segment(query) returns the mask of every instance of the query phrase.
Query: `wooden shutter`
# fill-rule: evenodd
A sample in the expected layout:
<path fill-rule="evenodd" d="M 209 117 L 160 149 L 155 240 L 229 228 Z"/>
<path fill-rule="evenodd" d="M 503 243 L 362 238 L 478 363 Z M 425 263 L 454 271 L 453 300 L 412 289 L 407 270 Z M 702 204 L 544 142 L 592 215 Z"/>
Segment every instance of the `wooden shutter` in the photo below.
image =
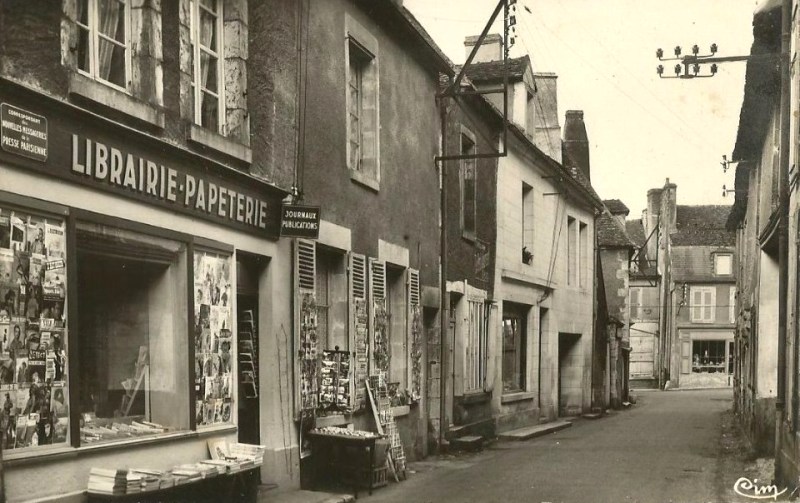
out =
<path fill-rule="evenodd" d="M 630 301 L 631 319 L 641 319 L 642 289 L 637 287 L 630 288 Z"/>
<path fill-rule="evenodd" d="M 408 319 L 409 361 L 407 364 L 408 371 L 407 380 L 412 399 L 418 400 L 422 397 L 423 370 L 422 351 L 423 339 L 422 314 L 420 300 L 420 288 L 419 271 L 414 269 L 407 269 L 408 307 Z"/>
<path fill-rule="evenodd" d="M 349 258 L 349 274 L 350 346 L 353 350 L 355 357 L 352 383 L 354 388 L 351 392 L 354 399 L 354 410 L 360 410 L 366 408 L 367 402 L 365 382 L 369 374 L 369 309 L 367 303 L 367 264 L 365 255 L 350 253 Z"/>
<path fill-rule="evenodd" d="M 369 285 L 370 327 L 369 331 L 370 375 L 383 370 L 388 375 L 390 353 L 388 335 L 388 320 L 386 310 L 386 270 L 385 263 L 375 259 L 369 258 Z"/>
<path fill-rule="evenodd" d="M 698 322 L 702 321 L 703 315 L 703 310 L 702 306 L 703 300 L 703 291 L 698 288 L 691 288 L 691 301 L 690 305 L 691 311 L 691 322 Z"/>
<path fill-rule="evenodd" d="M 731 285 L 729 293 L 729 323 L 735 323 L 736 319 L 736 311 L 735 307 L 736 297 L 736 287 Z"/>
<path fill-rule="evenodd" d="M 708 322 L 715 322 L 715 314 L 716 306 L 715 297 L 716 289 L 712 287 L 703 290 L 703 321 Z"/>
<path fill-rule="evenodd" d="M 318 372 L 317 355 L 319 351 L 316 332 L 317 322 L 315 286 L 316 288 L 316 250 L 315 241 L 295 240 L 294 267 L 295 300 L 294 304 L 295 318 L 294 342 L 297 349 L 294 360 L 295 374 L 298 378 L 295 384 L 295 415 L 315 409 L 317 404 L 318 386 Z"/>
<path fill-rule="evenodd" d="M 691 350 L 692 340 L 681 340 L 681 374 L 689 374 L 691 371 Z"/>

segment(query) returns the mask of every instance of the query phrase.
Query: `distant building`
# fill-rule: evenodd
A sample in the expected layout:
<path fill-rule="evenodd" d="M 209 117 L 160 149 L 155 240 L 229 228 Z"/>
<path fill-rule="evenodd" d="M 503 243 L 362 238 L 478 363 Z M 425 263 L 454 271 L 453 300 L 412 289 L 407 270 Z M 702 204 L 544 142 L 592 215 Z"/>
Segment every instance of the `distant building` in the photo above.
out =
<path fill-rule="evenodd" d="M 597 219 L 596 224 L 600 271 L 598 283 L 598 303 L 594 361 L 594 387 L 597 395 L 599 383 L 607 382 L 603 378 L 607 375 L 608 386 L 603 386 L 602 395 L 595 397 L 596 405 L 618 408 L 628 399 L 630 351 L 631 309 L 629 304 L 630 270 L 631 259 L 637 247 L 635 243 L 628 235 L 624 219 L 629 213 L 629 209 L 619 200 L 603 200 L 606 209 Z"/>
<path fill-rule="evenodd" d="M 636 260 L 642 278 L 631 291 L 631 306 L 652 324 L 652 312 L 645 316 L 644 308 L 660 307 L 659 328 L 651 336 L 652 325 L 647 329 L 638 326 L 636 356 L 640 360 L 632 370 L 638 379 L 649 379 L 650 340 L 653 340 L 654 372 L 660 385 L 672 388 L 732 387 L 733 375 L 733 330 L 735 315 L 735 287 L 734 234 L 725 228 L 731 207 L 708 205 L 691 206 L 677 205 L 677 186 L 667 180 L 663 188 L 648 190 L 647 208 L 643 217 L 645 242 L 642 246 L 646 258 Z M 652 284 L 652 264 L 658 268 L 659 306 L 653 306 L 653 292 L 643 283 Z"/>

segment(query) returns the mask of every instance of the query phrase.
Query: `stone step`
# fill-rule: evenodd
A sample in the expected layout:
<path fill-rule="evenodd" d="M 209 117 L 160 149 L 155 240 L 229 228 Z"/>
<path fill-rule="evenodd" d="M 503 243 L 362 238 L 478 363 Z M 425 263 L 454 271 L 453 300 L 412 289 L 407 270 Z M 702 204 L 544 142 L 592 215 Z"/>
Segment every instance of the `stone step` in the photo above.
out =
<path fill-rule="evenodd" d="M 484 438 L 482 436 L 472 435 L 463 436 L 451 439 L 449 445 L 450 450 L 457 451 L 476 452 L 483 449 Z"/>
<path fill-rule="evenodd" d="M 572 426 L 571 421 L 562 420 L 508 431 L 499 434 L 498 438 L 502 440 L 521 441 L 541 436 L 561 430 Z"/>

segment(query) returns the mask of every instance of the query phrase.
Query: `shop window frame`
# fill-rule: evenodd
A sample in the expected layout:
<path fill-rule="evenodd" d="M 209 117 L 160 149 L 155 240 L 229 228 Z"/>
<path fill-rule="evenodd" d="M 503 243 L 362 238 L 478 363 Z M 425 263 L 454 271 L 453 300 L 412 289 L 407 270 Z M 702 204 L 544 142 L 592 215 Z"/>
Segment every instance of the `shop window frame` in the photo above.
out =
<path fill-rule="evenodd" d="M 69 423 L 68 438 L 67 442 L 57 444 L 24 449 L 20 451 L 0 449 L 4 465 L 8 467 L 19 460 L 33 459 L 40 459 L 46 456 L 58 455 L 73 450 L 79 440 L 79 414 L 74 406 L 74 389 L 76 379 L 74 369 L 78 367 L 78 359 L 74 357 L 77 338 L 76 330 L 70 328 L 76 326 L 77 320 L 73 318 L 76 306 L 67 301 L 66 321 L 65 325 L 67 346 L 70 354 L 67 363 L 67 398 Z M 37 216 L 57 218 L 64 222 L 66 237 L 65 247 L 66 254 L 67 289 L 66 293 L 67 299 L 75 290 L 75 281 L 69 279 L 76 276 L 77 257 L 75 257 L 74 249 L 70 250 L 71 240 L 74 245 L 74 229 L 70 227 L 74 221 L 74 215 L 69 207 L 47 201 L 20 195 L 6 191 L 0 190 L 0 206 L 36 214 Z"/>
<path fill-rule="evenodd" d="M 232 298 L 236 298 L 237 284 L 235 275 L 236 263 L 236 251 L 233 245 L 197 236 L 190 236 L 190 241 L 187 245 L 187 255 L 192 259 L 187 261 L 187 284 L 189 299 L 187 304 L 189 317 L 187 338 L 189 349 L 189 378 L 190 395 L 189 399 L 190 413 L 190 431 L 201 434 L 209 432 L 214 433 L 229 430 L 234 431 L 238 429 L 238 402 L 239 398 L 238 381 L 238 328 L 236 324 L 236 300 L 230 300 L 231 314 L 231 348 L 236 350 L 231 353 L 231 379 L 232 395 L 231 418 L 229 422 L 209 425 L 198 425 L 196 421 L 195 406 L 197 397 L 194 382 L 195 347 L 193 343 L 195 311 L 194 306 L 194 254 L 198 251 L 222 255 L 228 254 L 231 265 L 231 286 Z"/>

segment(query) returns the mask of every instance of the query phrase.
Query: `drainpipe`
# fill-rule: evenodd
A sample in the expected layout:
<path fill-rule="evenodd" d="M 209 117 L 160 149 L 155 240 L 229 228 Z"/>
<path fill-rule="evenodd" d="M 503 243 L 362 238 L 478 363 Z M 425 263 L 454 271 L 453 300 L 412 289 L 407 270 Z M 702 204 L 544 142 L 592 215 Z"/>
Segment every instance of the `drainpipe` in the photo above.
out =
<path fill-rule="evenodd" d="M 440 371 L 440 418 L 438 441 L 438 453 L 443 453 L 443 444 L 445 437 L 445 428 L 450 425 L 446 418 L 446 407 L 447 373 L 445 364 L 447 343 L 446 342 L 449 329 L 449 297 L 447 293 L 447 267 L 448 263 L 447 248 L 447 229 L 448 225 L 447 212 L 447 161 L 443 160 L 439 162 L 441 183 L 440 198 L 440 258 L 440 355 L 439 359 Z M 446 96 L 439 96 L 440 125 L 440 150 L 442 158 L 447 155 L 447 100 Z M 449 86 L 453 85 L 452 75 L 449 80 Z"/>
<path fill-rule="evenodd" d="M 786 381 L 786 354 L 788 282 L 788 239 L 789 191 L 788 168 L 789 164 L 790 90 L 791 78 L 790 74 L 791 8 L 792 0 L 783 0 L 781 16 L 781 57 L 780 142 L 779 189 L 779 280 L 778 303 L 778 375 L 776 409 L 781 414 L 776 414 L 777 425 L 776 432 L 780 432 L 780 424 L 786 416 L 785 405 Z M 792 381 L 793 387 L 793 395 L 796 395 L 797 375 L 797 346 L 793 346 L 794 360 L 795 364 Z M 792 403 L 793 428 L 796 428 L 797 397 L 793 396 Z"/>

